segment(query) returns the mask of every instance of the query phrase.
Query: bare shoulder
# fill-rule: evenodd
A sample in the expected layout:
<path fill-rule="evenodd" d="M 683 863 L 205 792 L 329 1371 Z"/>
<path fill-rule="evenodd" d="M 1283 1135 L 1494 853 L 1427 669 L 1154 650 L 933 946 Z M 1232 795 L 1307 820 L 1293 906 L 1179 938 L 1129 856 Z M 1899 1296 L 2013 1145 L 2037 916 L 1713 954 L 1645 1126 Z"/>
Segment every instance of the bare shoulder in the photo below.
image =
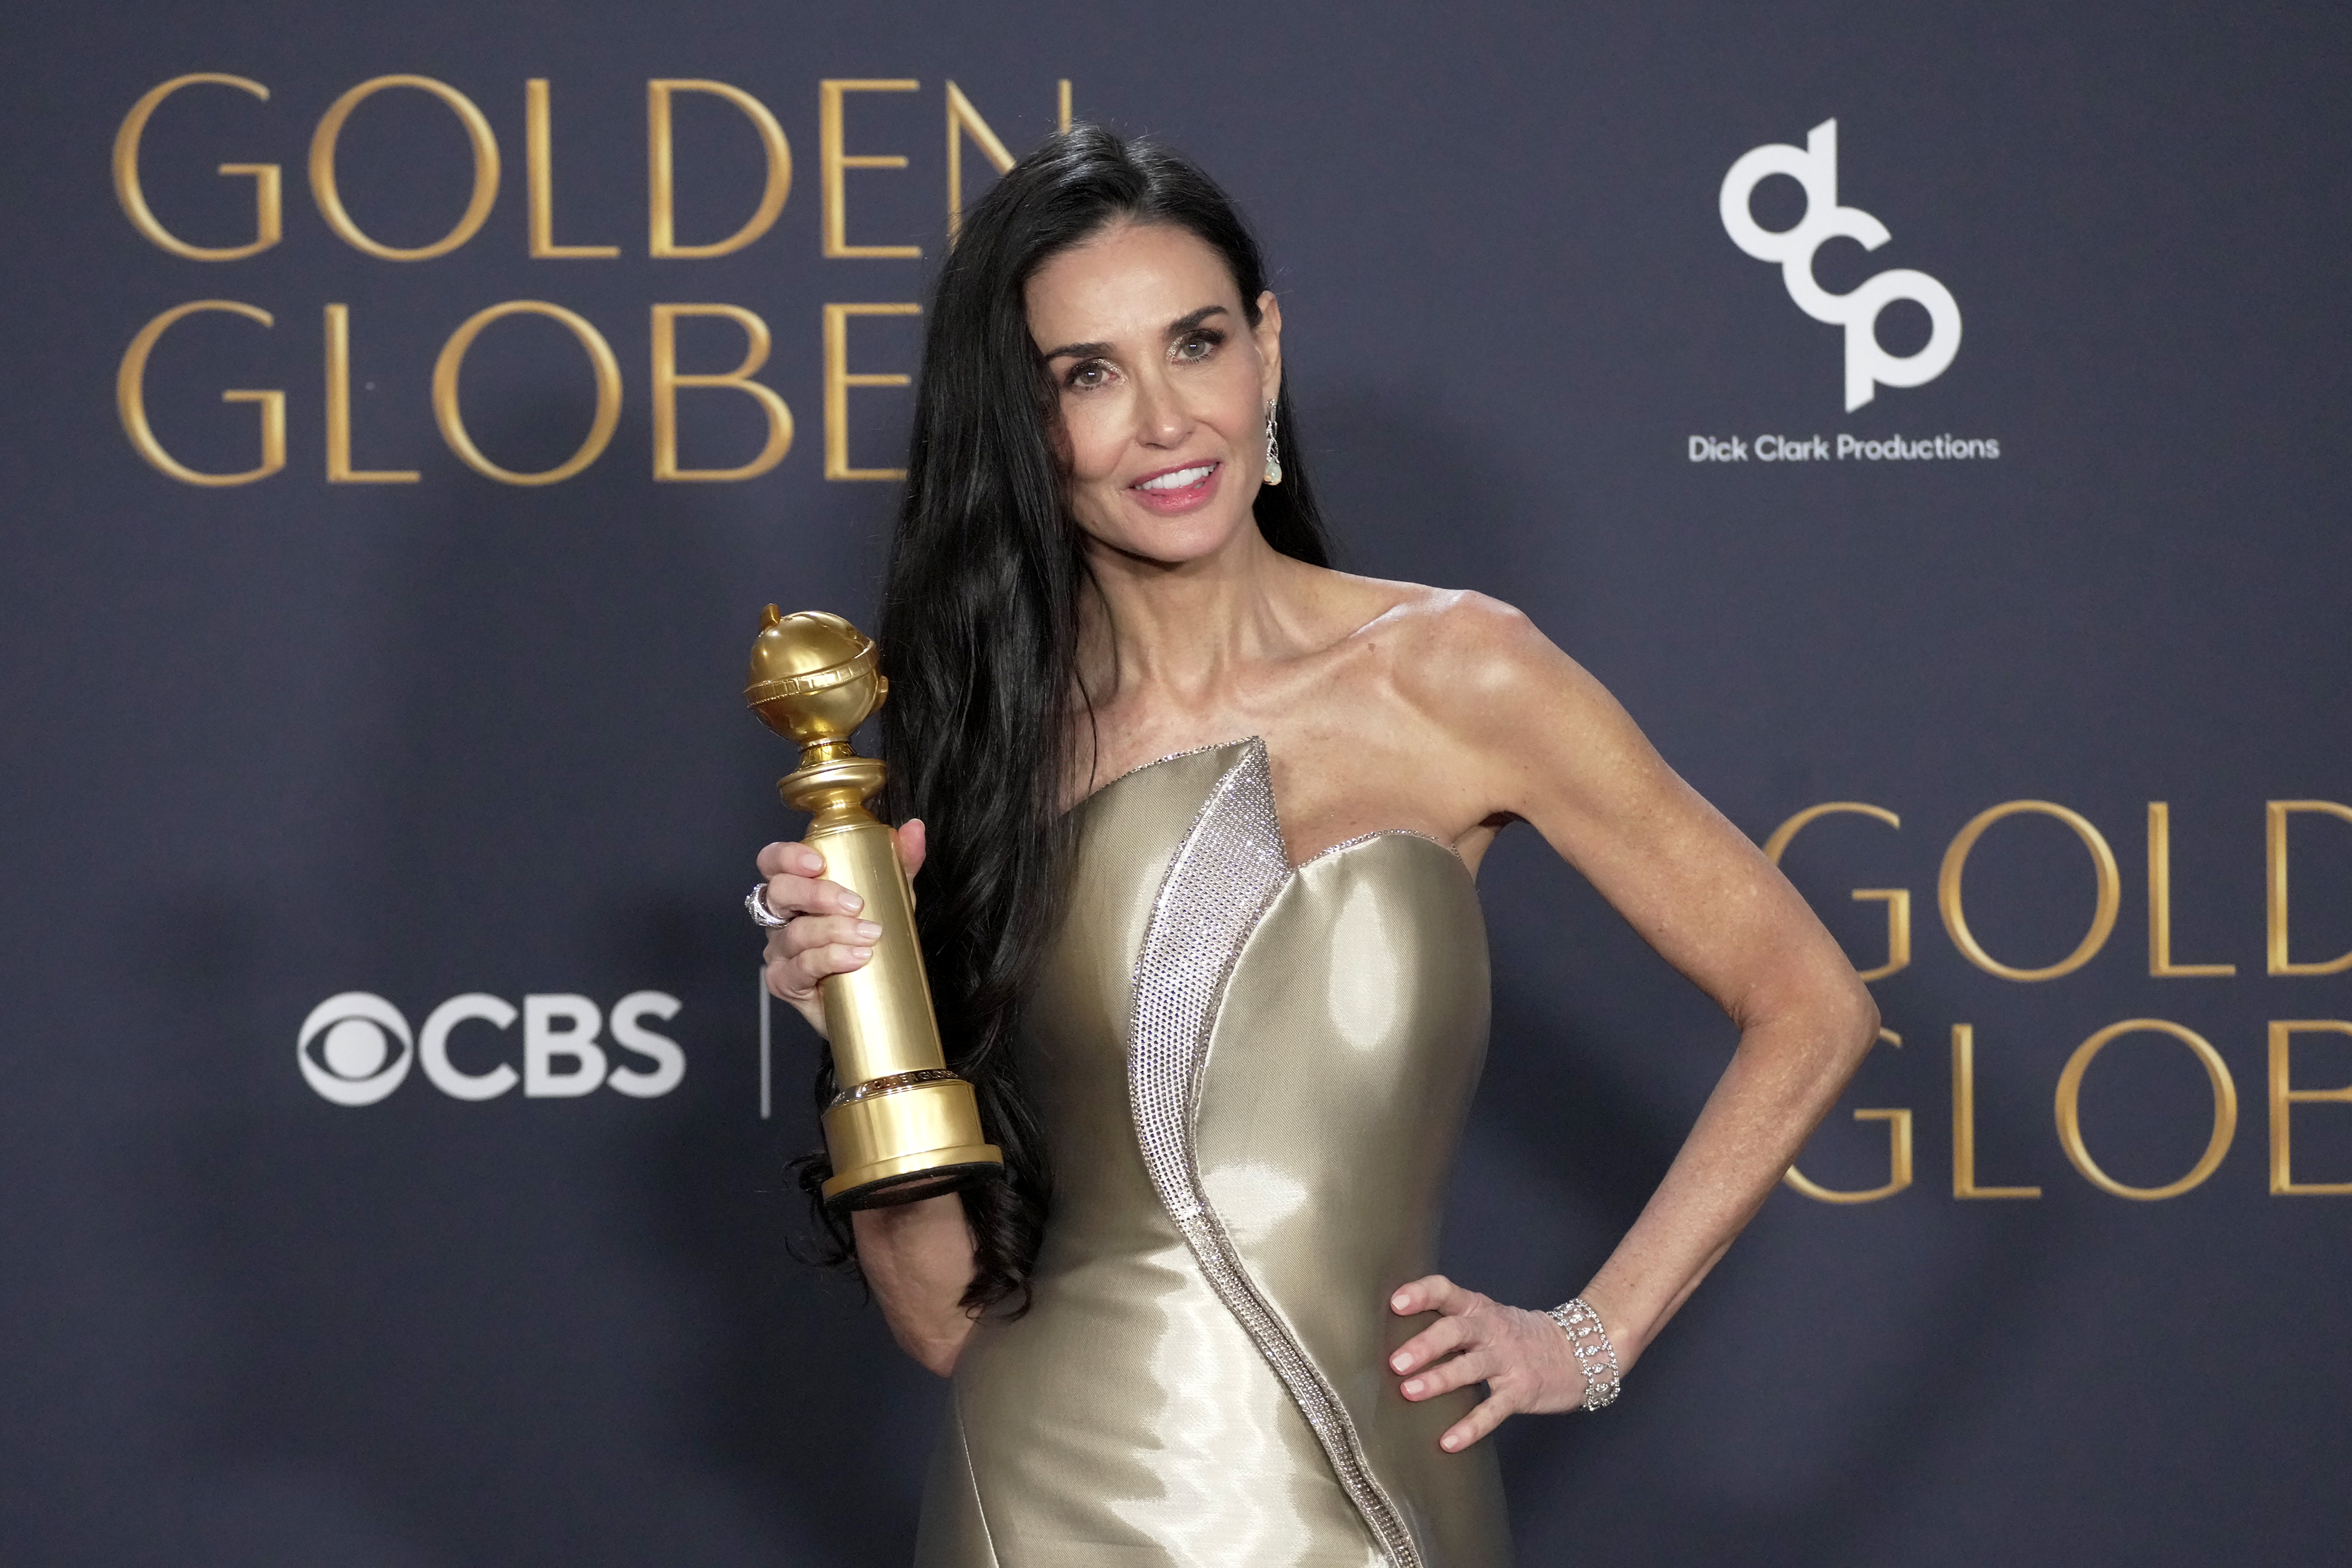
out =
<path fill-rule="evenodd" d="M 1338 758 L 1332 791 L 1361 809 L 1334 812 L 1360 832 L 1357 819 L 1428 824 L 1472 860 L 1505 820 L 1529 819 L 1565 854 L 1602 817 L 1650 811 L 1679 784 L 1610 693 L 1517 607 L 1477 592 L 1319 574 L 1315 581 L 1325 626 L 1351 626 L 1295 670 L 1286 696 L 1307 719 L 1289 746 L 1302 763 L 1322 749 Z"/>
<path fill-rule="evenodd" d="M 1353 639 L 1378 646 L 1397 693 L 1435 721 L 1498 704 L 1508 706 L 1540 700 L 1552 704 L 1607 697 L 1597 682 L 1515 605 L 1475 591 L 1381 582 L 1388 604 L 1383 613 L 1354 632 Z"/>
<path fill-rule="evenodd" d="M 1599 681 L 1514 605 L 1476 592 L 1401 585 L 1393 609 L 1358 635 L 1385 641 L 1381 661 L 1389 689 L 1423 735 L 1457 761 L 1463 780 L 1493 809 L 1517 816 L 1561 819 L 1566 807 L 1589 796 L 1666 787 L 1670 774 L 1628 714 Z"/>

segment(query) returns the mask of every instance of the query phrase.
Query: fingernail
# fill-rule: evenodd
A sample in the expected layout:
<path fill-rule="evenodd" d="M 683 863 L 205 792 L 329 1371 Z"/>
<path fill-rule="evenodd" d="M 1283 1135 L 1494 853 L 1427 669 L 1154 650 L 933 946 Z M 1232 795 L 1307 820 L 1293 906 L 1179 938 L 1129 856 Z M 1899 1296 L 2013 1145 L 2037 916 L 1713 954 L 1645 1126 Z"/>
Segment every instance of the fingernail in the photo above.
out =
<path fill-rule="evenodd" d="M 845 892 L 843 897 L 842 906 L 845 912 L 855 914 L 861 910 L 863 906 L 863 899 L 853 892 Z"/>
<path fill-rule="evenodd" d="M 855 959 L 862 961 L 871 958 L 871 949 L 865 947 L 852 947 L 849 951 L 849 956 Z"/>
<path fill-rule="evenodd" d="M 881 926 L 872 922 L 860 921 L 855 929 L 856 936 L 868 942 L 876 941 L 883 934 Z"/>
<path fill-rule="evenodd" d="M 1401 1313 L 1406 1310 L 1408 1303 L 1408 1297 L 1402 1292 L 1391 1298 L 1391 1309 Z"/>
<path fill-rule="evenodd" d="M 823 869 L 823 861 L 814 852 L 803 848 L 794 858 L 794 868 L 803 874 L 814 874 Z"/>
<path fill-rule="evenodd" d="M 1391 1364 L 1393 1369 L 1401 1373 L 1408 1369 L 1411 1363 L 1411 1359 L 1409 1355 L 1401 1352 L 1392 1358 Z"/>
<path fill-rule="evenodd" d="M 1448 1435 L 1441 1440 L 1441 1447 L 1449 1451 L 1456 1450 L 1460 1446 L 1460 1440 L 1452 1435 Z"/>
<path fill-rule="evenodd" d="M 1418 1396 L 1422 1392 L 1424 1385 L 1423 1380 L 1413 1379 L 1402 1384 L 1402 1392 L 1409 1396 Z"/>

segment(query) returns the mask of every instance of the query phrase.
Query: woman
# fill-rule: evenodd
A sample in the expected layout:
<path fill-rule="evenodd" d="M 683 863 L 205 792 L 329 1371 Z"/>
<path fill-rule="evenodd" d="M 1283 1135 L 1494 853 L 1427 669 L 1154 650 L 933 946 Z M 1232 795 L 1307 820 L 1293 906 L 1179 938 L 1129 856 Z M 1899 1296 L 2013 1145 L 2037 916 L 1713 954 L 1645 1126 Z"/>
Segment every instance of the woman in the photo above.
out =
<path fill-rule="evenodd" d="M 1772 1189 L 1875 1035 L 1876 1012 L 1837 946 L 1759 851 L 1669 770 L 1604 689 L 1509 607 L 1481 597 L 1331 572 L 1283 388 L 1280 310 L 1252 239 L 1218 188 L 1170 153 L 1078 126 L 1008 172 L 967 221 L 931 306 L 909 473 L 879 631 L 893 690 L 882 721 L 903 859 L 921 875 L 921 932 L 952 1065 L 975 1083 L 1007 1180 L 854 1219 L 854 1252 L 901 1346 L 956 1388 L 925 1504 L 919 1558 L 936 1565 L 1501 1564 L 1509 1549 L 1488 1434 L 1509 1415 L 1599 1407 Z M 1443 1184 L 1486 1042 L 1487 952 L 1471 876 L 1497 832 L 1527 820 L 1741 1026 L 1739 1048 L 1654 1197 L 1577 1300 L 1549 1314 L 1497 1303 L 1431 1272 Z M 765 848 L 769 985 L 822 1029 L 818 982 L 862 964 L 876 933 L 804 844 Z"/>

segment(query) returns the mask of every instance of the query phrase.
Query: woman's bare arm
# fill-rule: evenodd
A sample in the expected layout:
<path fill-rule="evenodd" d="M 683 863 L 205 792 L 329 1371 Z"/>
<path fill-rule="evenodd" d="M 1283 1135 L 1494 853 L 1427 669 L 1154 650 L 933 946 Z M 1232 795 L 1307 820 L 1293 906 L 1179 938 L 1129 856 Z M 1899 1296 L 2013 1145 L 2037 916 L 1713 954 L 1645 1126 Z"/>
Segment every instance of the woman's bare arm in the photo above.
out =
<path fill-rule="evenodd" d="M 943 1377 L 951 1373 L 975 1321 L 960 1301 L 974 1275 L 974 1246 L 960 1195 L 950 1194 L 902 1205 L 857 1212 L 853 1217 L 859 1265 L 900 1348 L 927 1369 Z"/>
<path fill-rule="evenodd" d="M 951 1373 L 974 1321 L 960 1301 L 975 1275 L 974 1247 L 960 1196 L 949 1194 L 903 1205 L 858 1212 L 852 1216 L 858 1264 L 902 1350 L 940 1376 Z M 789 924 L 771 931 L 765 972 L 770 991 L 799 1010 L 821 1037 L 826 1033 L 819 987 L 825 977 L 865 966 L 879 929 L 861 921 L 856 895 L 823 877 L 824 858 L 805 843 L 771 843 L 758 857 L 759 871 L 767 879 L 766 900 L 776 913 L 791 917 Z M 927 853 L 924 824 L 912 819 L 897 831 L 900 857 L 910 879 L 919 871 Z"/>
<path fill-rule="evenodd" d="M 1675 775 L 1601 686 L 1507 606 L 1479 601 L 1446 611 L 1441 658 L 1432 661 L 1431 717 L 1470 758 L 1478 798 L 1532 824 L 1662 955 L 1711 995 L 1740 1028 L 1739 1045 L 1659 1188 L 1582 1294 L 1602 1319 L 1622 1367 L 1631 1366 L 1753 1217 L 1874 1040 L 1877 1011 L 1848 961 L 1801 897 L 1745 837 Z M 1517 1312 L 1433 1277 L 1400 1291 L 1395 1310 L 1447 1314 L 1399 1352 L 1407 1397 L 1425 1398 L 1471 1382 L 1487 1381 L 1493 1395 L 1447 1435 L 1446 1447 L 1465 1447 L 1517 1410 L 1563 1409 L 1582 1402 L 1583 1382 L 1562 1336 L 1538 1314 Z"/>

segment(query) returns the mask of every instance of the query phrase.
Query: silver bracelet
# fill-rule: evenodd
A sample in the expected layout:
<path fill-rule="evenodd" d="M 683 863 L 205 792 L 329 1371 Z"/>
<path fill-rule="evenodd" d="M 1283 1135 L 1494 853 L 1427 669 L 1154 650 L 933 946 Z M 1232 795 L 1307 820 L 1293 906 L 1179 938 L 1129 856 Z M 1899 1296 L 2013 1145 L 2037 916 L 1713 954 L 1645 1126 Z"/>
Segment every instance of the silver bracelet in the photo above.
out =
<path fill-rule="evenodd" d="M 1586 1392 L 1582 1408 L 1589 1413 L 1601 1410 L 1615 1401 L 1621 1393 L 1621 1374 L 1615 1352 L 1599 1316 L 1580 1296 L 1546 1312 L 1566 1335 L 1585 1380 Z"/>

